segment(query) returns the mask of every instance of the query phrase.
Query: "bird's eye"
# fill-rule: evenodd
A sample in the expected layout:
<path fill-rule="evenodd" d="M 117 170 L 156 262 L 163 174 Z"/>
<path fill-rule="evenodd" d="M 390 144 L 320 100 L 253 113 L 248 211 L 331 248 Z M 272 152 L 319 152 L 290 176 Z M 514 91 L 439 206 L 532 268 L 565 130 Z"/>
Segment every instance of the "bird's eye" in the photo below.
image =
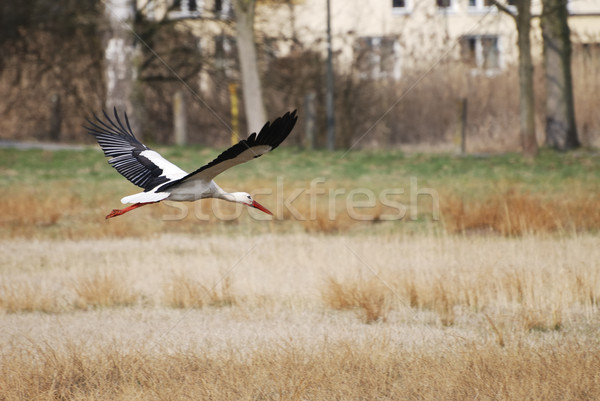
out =
<path fill-rule="evenodd" d="M 250 195 L 247 196 L 248 199 L 252 199 Z"/>

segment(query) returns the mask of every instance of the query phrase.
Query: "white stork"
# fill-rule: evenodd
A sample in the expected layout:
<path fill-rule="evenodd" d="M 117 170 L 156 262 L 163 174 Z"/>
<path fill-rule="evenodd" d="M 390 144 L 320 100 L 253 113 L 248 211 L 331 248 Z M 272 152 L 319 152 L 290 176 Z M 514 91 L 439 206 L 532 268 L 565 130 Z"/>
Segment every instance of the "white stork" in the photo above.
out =
<path fill-rule="evenodd" d="M 297 120 L 296 111 L 288 112 L 271 123 L 267 122 L 258 134 L 252 133 L 248 138 L 237 143 L 222 153 L 214 160 L 189 174 L 137 140 L 132 131 L 126 113 L 124 113 L 126 127 L 122 124 L 115 107 L 114 112 L 115 122 L 104 112 L 105 122 L 94 115 L 96 121 L 87 120 L 89 125 L 85 127 L 90 134 L 95 136 L 105 155 L 111 158 L 108 162 L 122 175 L 134 184 L 144 189 L 144 191 L 121 199 L 122 204 L 134 204 L 123 209 L 114 209 L 105 219 L 121 215 L 136 208 L 168 199 L 174 201 L 194 201 L 205 198 L 217 198 L 250 206 L 272 215 L 271 212 L 257 202 L 247 192 L 237 192 L 229 193 L 220 188 L 213 180 L 215 176 L 232 167 L 259 157 L 280 145 L 291 132 Z"/>

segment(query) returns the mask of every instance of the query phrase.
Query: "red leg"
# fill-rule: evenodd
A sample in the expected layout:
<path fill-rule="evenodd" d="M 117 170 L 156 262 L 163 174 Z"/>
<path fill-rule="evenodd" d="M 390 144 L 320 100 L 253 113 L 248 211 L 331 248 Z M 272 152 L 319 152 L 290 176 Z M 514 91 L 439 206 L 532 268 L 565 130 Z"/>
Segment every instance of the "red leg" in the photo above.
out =
<path fill-rule="evenodd" d="M 137 203 L 123 209 L 114 209 L 104 218 L 107 219 L 114 217 L 119 216 L 127 212 L 145 205 L 152 204 L 158 202 L 147 202 L 143 203 Z"/>

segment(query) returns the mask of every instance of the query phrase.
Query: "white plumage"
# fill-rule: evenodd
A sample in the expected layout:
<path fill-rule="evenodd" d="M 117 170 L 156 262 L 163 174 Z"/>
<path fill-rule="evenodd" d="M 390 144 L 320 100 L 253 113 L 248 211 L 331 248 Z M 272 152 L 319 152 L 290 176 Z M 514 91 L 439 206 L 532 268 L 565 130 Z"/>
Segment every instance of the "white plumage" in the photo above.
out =
<path fill-rule="evenodd" d="M 126 208 L 113 210 L 106 218 L 118 216 L 143 205 L 159 202 L 166 199 L 177 201 L 193 201 L 205 198 L 217 198 L 248 205 L 259 209 L 266 213 L 272 213 L 254 200 L 248 193 L 242 192 L 229 193 L 221 189 L 213 180 L 215 176 L 232 167 L 258 157 L 276 148 L 289 135 L 297 120 L 296 111 L 286 113 L 271 123 L 267 122 L 258 134 L 253 133 L 248 138 L 237 143 L 222 153 L 214 160 L 191 173 L 186 172 L 137 140 L 131 129 L 126 113 L 124 113 L 126 126 L 122 124 L 115 107 L 114 112 L 114 121 L 104 112 L 105 121 L 95 116 L 95 121 L 88 120 L 89 124 L 86 128 L 90 134 L 94 135 L 106 156 L 111 158 L 109 162 L 117 171 L 134 184 L 144 189 L 142 192 L 121 198 L 123 204 L 132 203 L 133 205 Z"/>

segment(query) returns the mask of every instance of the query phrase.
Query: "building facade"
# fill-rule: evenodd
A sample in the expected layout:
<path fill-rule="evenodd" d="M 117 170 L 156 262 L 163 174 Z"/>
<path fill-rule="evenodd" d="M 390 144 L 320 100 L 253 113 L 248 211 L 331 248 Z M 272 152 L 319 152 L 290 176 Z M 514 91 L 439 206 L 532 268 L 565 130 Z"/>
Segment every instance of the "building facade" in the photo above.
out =
<path fill-rule="evenodd" d="M 336 67 L 342 72 L 355 71 L 360 77 L 373 79 L 384 78 L 400 79 L 406 69 L 426 69 L 443 59 L 450 58 L 460 60 L 475 72 L 494 74 L 517 61 L 516 32 L 514 19 L 500 11 L 488 0 L 331 0 L 332 49 L 336 57 Z M 268 57 L 285 56 L 298 49 L 326 52 L 326 35 L 327 17 L 325 0 L 258 0 L 256 14 L 257 37 Z M 226 59 L 234 54 L 235 41 L 232 31 L 233 8 L 230 0 L 150 0 L 147 10 L 150 18 L 161 18 L 166 15 L 170 18 L 179 19 L 198 35 L 200 48 L 215 56 L 215 62 L 230 69 L 233 62 Z M 585 46 L 598 46 L 600 42 L 600 0 L 578 0 L 569 2 L 569 22 L 574 43 L 580 43 Z M 533 40 L 535 57 L 541 55 L 541 36 L 538 18 L 542 10 L 541 0 L 533 0 Z M 515 0 L 502 0 L 509 10 L 516 12 Z"/>

